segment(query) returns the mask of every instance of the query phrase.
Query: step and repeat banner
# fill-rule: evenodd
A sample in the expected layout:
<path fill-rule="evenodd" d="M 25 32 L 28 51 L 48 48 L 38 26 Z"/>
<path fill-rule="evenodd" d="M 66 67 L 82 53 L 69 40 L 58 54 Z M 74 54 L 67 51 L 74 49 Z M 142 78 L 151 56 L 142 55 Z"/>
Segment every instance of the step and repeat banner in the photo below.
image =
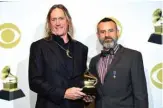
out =
<path fill-rule="evenodd" d="M 88 65 L 90 60 L 90 59 L 101 51 L 101 46 L 98 41 L 96 34 L 96 26 L 99 20 L 105 17 L 110 17 L 114 19 L 117 23 L 121 34 L 118 42 L 124 46 L 130 48 L 140 51 L 142 53 L 143 57 L 144 64 L 148 90 L 149 102 L 149 108 L 163 108 L 163 86 L 162 88 L 163 81 L 162 77 L 163 69 L 163 44 L 162 40 L 163 35 L 162 31 L 163 19 L 162 10 L 163 12 L 163 1 L 139 0 L 128 0 L 124 1 L 112 0 L 83 0 L 79 1 L 75 0 L 32 0 L 4 0 L 0 0 L 0 77 L 0 108 L 34 108 L 36 100 L 36 94 L 29 89 L 28 80 L 28 66 L 29 50 L 31 43 L 43 37 L 44 37 L 44 29 L 46 17 L 48 11 L 51 6 L 55 4 L 62 4 L 66 6 L 71 14 L 75 31 L 75 39 L 83 43 L 89 47 L 88 60 Z M 13 87 L 13 93 L 10 97 L 8 92 L 3 90 L 9 86 Z M 10 85 L 6 84 L 9 80 L 11 83 Z"/>

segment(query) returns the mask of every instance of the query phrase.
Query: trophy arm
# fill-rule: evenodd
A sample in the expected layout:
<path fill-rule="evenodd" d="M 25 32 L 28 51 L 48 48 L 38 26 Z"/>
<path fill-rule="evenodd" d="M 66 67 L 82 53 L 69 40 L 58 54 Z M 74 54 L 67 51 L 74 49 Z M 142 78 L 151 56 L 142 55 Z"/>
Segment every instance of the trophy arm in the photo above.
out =
<path fill-rule="evenodd" d="M 8 76 L 13 77 L 17 83 L 18 78 L 12 74 L 10 72 Z"/>
<path fill-rule="evenodd" d="M 86 75 L 85 73 L 84 77 L 96 79 L 94 78 L 97 78 L 91 75 Z"/>

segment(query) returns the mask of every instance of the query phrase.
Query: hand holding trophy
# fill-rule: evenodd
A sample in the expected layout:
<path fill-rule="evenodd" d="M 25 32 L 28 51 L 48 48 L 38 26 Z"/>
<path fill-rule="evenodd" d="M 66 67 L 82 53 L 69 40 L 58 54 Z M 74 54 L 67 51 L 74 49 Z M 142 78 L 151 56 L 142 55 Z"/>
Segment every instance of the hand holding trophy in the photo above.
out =
<path fill-rule="evenodd" d="M 16 99 L 22 97 L 24 97 L 25 96 L 23 92 L 21 92 L 23 91 L 17 88 L 17 84 L 18 80 L 16 76 L 15 76 L 10 73 L 10 69 L 9 66 L 5 66 L 2 71 L 1 76 L 1 78 L 3 82 L 3 88 L 0 92 L 0 97 L 1 99 L 10 100 Z"/>

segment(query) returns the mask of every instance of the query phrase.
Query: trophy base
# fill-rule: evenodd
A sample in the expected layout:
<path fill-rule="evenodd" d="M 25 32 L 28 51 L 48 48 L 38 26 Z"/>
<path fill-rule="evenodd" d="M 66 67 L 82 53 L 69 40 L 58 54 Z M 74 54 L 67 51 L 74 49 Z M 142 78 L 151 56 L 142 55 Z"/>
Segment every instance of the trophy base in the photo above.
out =
<path fill-rule="evenodd" d="M 88 88 L 84 87 L 82 91 L 83 92 L 88 95 L 95 95 L 96 93 L 96 88 Z"/>
<path fill-rule="evenodd" d="M 8 101 L 12 100 L 23 97 L 25 96 L 23 92 L 21 92 L 23 91 L 19 89 L 15 91 L 9 91 L 1 90 L 0 93 L 0 99 L 8 100 Z"/>

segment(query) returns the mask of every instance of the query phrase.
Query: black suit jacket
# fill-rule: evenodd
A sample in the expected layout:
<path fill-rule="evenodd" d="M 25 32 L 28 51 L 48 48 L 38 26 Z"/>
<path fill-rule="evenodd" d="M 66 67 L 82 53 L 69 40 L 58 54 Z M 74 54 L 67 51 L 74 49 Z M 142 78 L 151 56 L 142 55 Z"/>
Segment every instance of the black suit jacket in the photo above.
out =
<path fill-rule="evenodd" d="M 90 64 L 90 72 L 96 76 L 97 77 L 99 81 L 97 85 L 97 87 L 96 108 L 148 108 L 148 96 L 147 92 L 146 81 L 144 71 L 142 56 L 140 52 L 122 47 L 121 44 L 118 50 L 115 55 L 114 59 L 113 59 L 111 64 L 108 68 L 107 73 L 105 77 L 104 82 L 105 83 L 101 84 L 98 74 L 98 67 L 97 69 L 98 62 L 100 58 L 100 54 L 92 58 Z M 116 76 L 114 79 L 114 75 Z"/>
<path fill-rule="evenodd" d="M 48 41 L 44 39 L 42 39 L 33 43 L 32 44 L 30 49 L 29 66 L 29 85 L 30 89 L 38 94 L 37 98 L 36 107 L 37 108 L 83 108 L 84 106 L 83 101 L 81 100 L 77 100 L 75 101 L 64 99 L 64 95 L 67 88 L 74 87 L 82 87 L 83 75 L 83 74 L 86 69 L 86 65 L 88 49 L 86 46 L 79 42 L 74 40 L 72 40 L 73 48 L 73 68 L 72 77 L 69 77 L 66 66 L 65 66 L 63 57 L 57 44 L 52 40 Z"/>

